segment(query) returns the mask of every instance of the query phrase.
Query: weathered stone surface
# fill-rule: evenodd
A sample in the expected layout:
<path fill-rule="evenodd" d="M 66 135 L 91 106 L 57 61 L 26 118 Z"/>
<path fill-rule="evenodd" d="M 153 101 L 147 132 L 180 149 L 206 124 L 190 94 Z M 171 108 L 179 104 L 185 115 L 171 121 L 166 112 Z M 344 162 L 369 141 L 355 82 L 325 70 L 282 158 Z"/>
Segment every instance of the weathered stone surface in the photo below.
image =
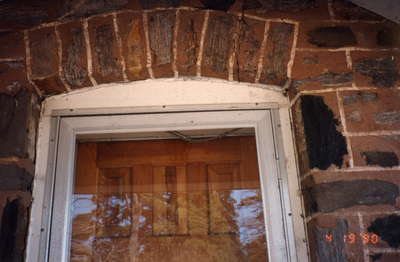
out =
<path fill-rule="evenodd" d="M 73 22 L 60 25 L 57 29 L 59 32 L 62 43 L 62 73 L 65 80 L 71 88 L 75 88 L 86 87 L 91 85 L 88 75 L 87 64 L 87 54 L 86 45 L 84 37 L 83 29 L 83 25 L 79 22 Z"/>
<path fill-rule="evenodd" d="M 393 152 L 371 151 L 369 152 L 362 152 L 361 154 L 365 160 L 366 164 L 369 165 L 376 165 L 384 167 L 389 167 L 398 166 L 399 164 L 399 160 L 397 156 L 394 152 Z"/>
<path fill-rule="evenodd" d="M 234 76 L 236 80 L 243 82 L 254 82 L 255 80 L 258 68 L 258 61 L 261 54 L 260 51 L 261 46 L 264 36 L 265 23 L 260 21 L 248 19 L 240 20 L 239 28 L 240 29 L 238 42 L 236 48 L 236 60 L 234 64 Z"/>
<path fill-rule="evenodd" d="M 18 61 L 14 62 L 0 62 L 0 83 L 1 81 L 0 89 L 0 93 L 6 93 L 12 95 L 14 95 L 19 92 L 20 89 L 28 87 L 29 85 L 26 74 L 25 65 L 25 61 Z"/>
<path fill-rule="evenodd" d="M 63 12 L 69 15 L 64 16 L 63 20 L 69 20 L 82 18 L 87 17 L 98 14 L 107 13 L 118 10 L 123 9 L 128 4 L 129 0 L 115 0 L 111 1 L 103 0 L 82 0 L 84 1 L 76 0 L 72 0 L 68 1 L 63 1 Z"/>
<path fill-rule="evenodd" d="M 388 56 L 372 59 L 368 59 L 359 60 L 354 63 L 354 71 L 363 75 L 370 77 L 372 80 L 371 84 L 378 87 L 385 88 L 390 88 L 394 87 L 397 82 L 399 78 L 399 74 L 396 62 L 394 56 Z"/>
<path fill-rule="evenodd" d="M 233 36 L 235 21 L 233 16 L 219 13 L 215 12 L 210 14 L 208 27 L 204 43 L 204 47 L 202 67 L 202 75 L 205 76 L 221 78 L 227 78 L 228 76 L 229 58 L 232 46 Z"/>
<path fill-rule="evenodd" d="M 351 71 L 348 67 L 346 60 L 346 56 L 345 52 L 335 52 L 321 51 L 317 52 L 305 51 L 297 51 L 296 53 L 292 70 L 292 78 L 293 80 L 290 92 L 296 93 L 303 90 L 313 90 L 336 87 L 351 86 L 353 77 Z"/>
<path fill-rule="evenodd" d="M 29 32 L 30 50 L 31 56 L 32 78 L 38 87 L 43 91 L 44 95 L 48 95 L 57 94 L 66 91 L 66 90 L 61 81 L 59 75 L 59 68 L 60 58 L 58 52 L 58 46 L 55 33 L 55 27 L 47 27 L 45 28 L 37 29 Z"/>
<path fill-rule="evenodd" d="M 114 29 L 113 20 L 112 16 L 108 16 L 106 17 L 97 17 L 89 21 L 89 26 L 90 44 L 92 52 L 93 62 L 93 75 L 98 83 L 106 83 L 123 81 L 121 59 Z"/>
<path fill-rule="evenodd" d="M 389 124 L 400 123 L 400 111 L 391 111 L 389 112 L 384 112 L 376 114 L 373 117 L 376 123 L 379 124 Z"/>
<path fill-rule="evenodd" d="M 33 78 L 40 78 L 53 76 L 58 73 L 59 58 L 57 48 L 57 44 L 55 30 L 53 26 L 31 31 L 29 33 L 30 49 L 31 53 L 32 75 Z"/>
<path fill-rule="evenodd" d="M 343 104 L 346 105 L 347 105 L 359 102 L 365 103 L 377 101 L 378 99 L 378 94 L 374 92 L 359 92 L 359 93 L 348 95 L 343 96 Z"/>
<path fill-rule="evenodd" d="M 287 80 L 287 68 L 290 57 L 293 40 L 293 36 L 294 26 L 293 24 L 284 23 L 272 22 L 269 29 L 266 46 L 264 61 L 263 67 L 260 80 L 261 83 L 268 84 L 283 86 Z"/>
<path fill-rule="evenodd" d="M 334 227 L 330 228 L 321 227 L 312 223 L 312 222 L 308 225 L 311 238 L 315 247 L 315 252 L 312 252 L 313 261 L 336 262 L 349 262 L 345 253 L 345 241 L 343 241 L 343 237 L 349 232 L 348 228 L 348 224 L 347 220 L 343 219 L 339 219 Z"/>
<path fill-rule="evenodd" d="M 140 80 L 149 78 L 148 71 L 146 67 L 147 60 L 145 40 L 145 36 L 143 28 L 143 19 L 141 14 L 129 13 L 122 13 L 124 14 L 119 14 L 117 18 L 120 35 L 122 43 L 122 54 L 125 60 L 126 68 L 126 74 L 129 80 Z"/>
<path fill-rule="evenodd" d="M 152 66 L 155 77 L 169 77 L 175 75 L 172 69 L 173 55 L 173 40 L 174 36 L 175 16 L 175 11 L 161 11 L 157 12 L 148 14 L 149 38 L 152 57 Z"/>
<path fill-rule="evenodd" d="M 332 26 L 328 27 L 320 27 L 308 32 L 309 41 L 310 43 L 319 47 L 330 47 L 335 48 L 349 46 L 353 46 L 357 44 L 357 40 L 351 28 L 343 26 Z"/>
<path fill-rule="evenodd" d="M 350 132 L 364 132 L 384 130 L 398 130 L 400 127 L 400 105 L 398 102 L 400 98 L 400 91 L 393 89 L 379 89 L 372 91 L 348 91 L 340 92 L 342 98 L 346 120 L 353 111 L 360 111 L 360 121 L 356 122 L 347 122 L 347 130 Z"/>
<path fill-rule="evenodd" d="M 5 32 L 1 33 L 0 31 L 0 59 L 3 58 L 10 58 L 23 60 L 25 57 L 25 47 L 23 39 L 23 33 L 21 32 Z"/>
<path fill-rule="evenodd" d="M 307 146 L 307 150 L 310 168 L 318 168 L 324 170 L 333 164 L 340 168 L 343 164 L 343 158 L 347 153 L 346 142 L 344 137 L 341 133 L 337 131 L 337 127 L 339 124 L 338 120 L 334 118 L 334 115 L 332 111 L 324 102 L 323 98 L 318 96 L 312 96 L 309 95 L 301 97 L 301 108 Z"/>
<path fill-rule="evenodd" d="M 196 67 L 201 37 L 201 32 L 204 21 L 204 17 L 205 13 L 197 11 L 189 11 L 181 10 L 179 16 L 180 23 L 178 28 L 177 45 L 177 68 L 180 75 L 189 76 L 187 75 L 196 76 Z"/>
<path fill-rule="evenodd" d="M 311 77 L 300 80 L 294 80 L 292 83 L 292 88 L 298 89 L 303 86 L 312 83 L 318 83 L 322 85 L 320 86 L 327 87 L 336 87 L 346 85 L 351 85 L 352 79 L 352 73 L 336 73 L 328 72 L 319 76 L 312 78 Z"/>
<path fill-rule="evenodd" d="M 389 182 L 377 180 L 354 180 L 352 181 L 341 181 L 317 184 L 305 189 L 304 192 L 305 198 L 308 203 L 308 208 L 310 213 L 319 212 L 327 213 L 328 212 L 332 212 L 338 209 L 351 207 L 359 205 L 369 205 L 367 206 L 383 204 L 392 205 L 396 205 L 396 199 L 399 195 L 399 189 L 398 185 Z"/>
<path fill-rule="evenodd" d="M 357 166 L 375 165 L 385 167 L 399 166 L 400 147 L 400 135 L 389 135 L 387 136 L 365 136 L 351 137 L 351 143 L 353 151 L 354 164 Z"/>
<path fill-rule="evenodd" d="M 27 172 L 23 169 L 15 166 L 9 165 L 0 165 L 0 190 L 5 191 L 30 191 L 32 182 L 33 176 Z"/>
<path fill-rule="evenodd" d="M 0 157 L 5 157 L 16 156 L 24 158 L 28 158 L 29 157 L 33 159 L 34 155 L 34 148 L 36 136 L 36 129 L 39 116 L 39 108 L 36 107 L 37 100 L 36 102 L 34 95 L 30 93 L 25 89 L 21 89 L 15 96 L 4 94 L 0 94 L 0 153 Z"/>
<path fill-rule="evenodd" d="M 26 192 L 10 191 L 2 191 L 0 194 L 0 261 L 15 262 L 19 262 L 24 261 L 24 256 L 26 248 L 26 239 L 29 217 L 29 206 L 31 202 L 31 198 L 30 193 Z"/>
<path fill-rule="evenodd" d="M 376 234 L 380 236 L 381 239 L 387 242 L 390 247 L 394 248 L 398 248 L 400 245 L 400 226 L 399 228 L 400 220 L 400 216 L 396 215 L 391 215 L 385 217 L 379 218 L 372 222 L 370 226 L 368 227 L 368 231 Z"/>

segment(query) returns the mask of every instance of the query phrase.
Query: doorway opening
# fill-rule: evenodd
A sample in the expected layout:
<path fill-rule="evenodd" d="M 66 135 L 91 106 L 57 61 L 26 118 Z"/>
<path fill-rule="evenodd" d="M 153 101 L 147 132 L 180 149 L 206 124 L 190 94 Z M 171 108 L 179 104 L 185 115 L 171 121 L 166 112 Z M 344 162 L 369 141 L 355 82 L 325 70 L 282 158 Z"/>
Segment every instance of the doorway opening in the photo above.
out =
<path fill-rule="evenodd" d="M 179 145 L 185 140 L 206 140 L 216 132 L 224 137 L 220 141 L 249 136 L 255 141 L 259 182 L 248 183 L 234 177 L 241 168 L 236 159 L 223 163 L 203 162 L 201 168 L 207 180 L 203 186 L 203 192 L 208 199 L 219 194 L 213 179 L 220 176 L 208 175 L 214 173 L 224 173 L 231 184 L 226 190 L 256 190 L 254 185 L 258 183 L 261 196 L 262 213 L 265 235 L 264 253 L 267 261 L 308 261 L 305 229 L 302 214 L 302 207 L 291 130 L 288 100 L 281 94 L 269 89 L 222 82 L 208 83 L 201 81 L 163 81 L 159 80 L 85 90 L 50 98 L 44 102 L 39 130 L 37 157 L 33 194 L 34 198 L 29 231 L 27 257 L 27 262 L 48 261 L 70 261 L 73 247 L 74 228 L 74 205 L 80 198 L 74 195 L 98 193 L 98 189 L 79 189 L 75 175 L 76 160 L 79 150 L 77 143 L 103 143 L 116 140 L 120 143 L 172 143 L 174 138 Z M 98 223 L 92 221 L 94 236 L 90 241 L 97 241 L 94 247 L 108 239 L 122 238 L 133 239 L 138 225 L 132 203 L 141 203 L 133 200 L 141 192 L 135 192 L 135 171 L 138 167 L 131 164 L 113 169 L 113 165 L 98 169 L 97 179 L 110 173 L 112 187 L 104 187 L 96 181 L 96 187 L 104 189 L 104 195 L 110 195 L 101 203 L 95 202 L 100 208 L 86 208 L 105 217 Z M 163 239 L 188 235 L 190 230 L 189 204 L 186 208 L 180 208 L 184 200 L 178 200 L 178 184 L 187 189 L 191 187 L 190 183 L 177 183 L 183 176 L 187 181 L 191 162 L 150 166 L 152 180 L 159 179 L 165 183 L 153 183 L 146 187 L 155 197 L 151 196 L 151 235 L 144 239 L 156 238 Z M 240 246 L 240 228 L 231 216 L 237 212 L 218 215 L 226 203 L 220 200 L 226 198 L 228 203 L 243 202 L 239 196 L 225 192 L 222 187 L 222 195 L 207 203 L 207 222 L 199 223 L 211 237 L 229 236 L 232 245 Z M 252 130 L 247 134 L 241 134 L 237 137 L 230 136 L 228 130 Z M 131 209 L 121 223 L 118 217 L 124 217 L 124 205 Z M 125 257 L 132 257 L 138 249 L 132 248 Z M 237 150 L 240 142 L 232 142 L 236 147 L 226 153 Z M 212 145 L 218 141 L 204 141 Z M 246 188 L 237 185 L 247 183 Z M 167 148 L 180 148 L 176 145 Z"/>
<path fill-rule="evenodd" d="M 146 134 L 136 134 L 135 141 L 91 142 L 78 142 L 74 190 L 72 200 L 72 219 L 70 261 L 203 261 L 268 261 L 265 225 L 254 128 L 241 129 L 191 130 L 162 133 L 158 132 L 146 135 L 157 138 L 157 140 L 143 140 Z M 179 135 L 180 139 L 175 139 L 167 134 Z"/>

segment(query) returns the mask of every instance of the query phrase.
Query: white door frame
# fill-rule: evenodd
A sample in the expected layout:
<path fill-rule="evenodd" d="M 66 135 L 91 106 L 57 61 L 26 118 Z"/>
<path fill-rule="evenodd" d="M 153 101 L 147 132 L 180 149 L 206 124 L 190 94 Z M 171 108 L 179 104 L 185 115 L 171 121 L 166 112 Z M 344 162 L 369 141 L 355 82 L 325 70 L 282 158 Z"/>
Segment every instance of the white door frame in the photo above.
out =
<path fill-rule="evenodd" d="M 205 129 L 237 127 L 255 127 L 266 223 L 268 246 L 270 261 L 308 261 L 305 226 L 303 219 L 302 202 L 299 192 L 299 182 L 291 130 L 289 104 L 288 100 L 276 87 L 241 84 L 218 80 L 190 80 L 175 79 L 171 80 L 148 80 L 126 84 L 106 85 L 95 88 L 89 88 L 49 98 L 44 101 L 39 129 L 36 166 L 33 191 L 33 200 L 28 239 L 27 262 L 47 261 L 48 238 L 51 234 L 50 261 L 66 261 L 69 249 L 67 236 L 69 231 L 69 203 L 72 191 L 75 156 L 75 140 L 80 134 L 146 132 L 152 131 Z M 57 172 L 57 180 L 53 180 Z M 52 213 L 53 219 L 49 220 Z"/>

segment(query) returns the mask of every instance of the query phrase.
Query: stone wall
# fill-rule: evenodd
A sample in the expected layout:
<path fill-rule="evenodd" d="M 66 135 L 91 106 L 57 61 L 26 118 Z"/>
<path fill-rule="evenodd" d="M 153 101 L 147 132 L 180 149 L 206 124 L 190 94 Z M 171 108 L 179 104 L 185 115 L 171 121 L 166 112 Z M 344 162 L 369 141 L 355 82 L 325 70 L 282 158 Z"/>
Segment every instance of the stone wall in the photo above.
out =
<path fill-rule="evenodd" d="M 106 83 L 127 82 L 153 78 L 210 77 L 243 82 L 278 85 L 282 87 L 291 100 L 295 133 L 312 261 L 400 261 L 399 201 L 400 169 L 399 161 L 400 155 L 400 31 L 399 27 L 374 14 L 341 0 L 322 1 L 239 1 L 136 1 L 120 0 L 111 2 L 85 0 L 61 4 L 25 6 L 19 9 L 19 20 L 7 15 L 0 22 L 0 261 L 21 261 L 24 254 L 34 161 L 34 146 L 40 101 L 49 96 Z M 1 7 L 18 8 L 7 2 L 0 4 L 0 13 L 6 14 Z"/>

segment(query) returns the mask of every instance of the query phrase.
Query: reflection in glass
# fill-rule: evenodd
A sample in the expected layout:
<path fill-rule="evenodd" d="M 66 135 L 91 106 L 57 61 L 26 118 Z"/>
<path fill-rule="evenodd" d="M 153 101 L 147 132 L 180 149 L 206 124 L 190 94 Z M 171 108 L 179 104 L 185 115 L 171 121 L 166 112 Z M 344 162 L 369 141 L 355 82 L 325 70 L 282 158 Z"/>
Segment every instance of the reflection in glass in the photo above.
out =
<path fill-rule="evenodd" d="M 140 261 L 168 262 L 175 261 L 267 261 L 265 227 L 260 187 L 258 174 L 246 174 L 246 164 L 244 160 L 219 163 L 184 162 L 174 165 L 157 165 L 143 164 L 126 167 L 96 167 L 94 171 L 86 167 L 78 168 L 72 210 L 73 210 L 70 261 L 119 261 L 123 262 Z"/>

